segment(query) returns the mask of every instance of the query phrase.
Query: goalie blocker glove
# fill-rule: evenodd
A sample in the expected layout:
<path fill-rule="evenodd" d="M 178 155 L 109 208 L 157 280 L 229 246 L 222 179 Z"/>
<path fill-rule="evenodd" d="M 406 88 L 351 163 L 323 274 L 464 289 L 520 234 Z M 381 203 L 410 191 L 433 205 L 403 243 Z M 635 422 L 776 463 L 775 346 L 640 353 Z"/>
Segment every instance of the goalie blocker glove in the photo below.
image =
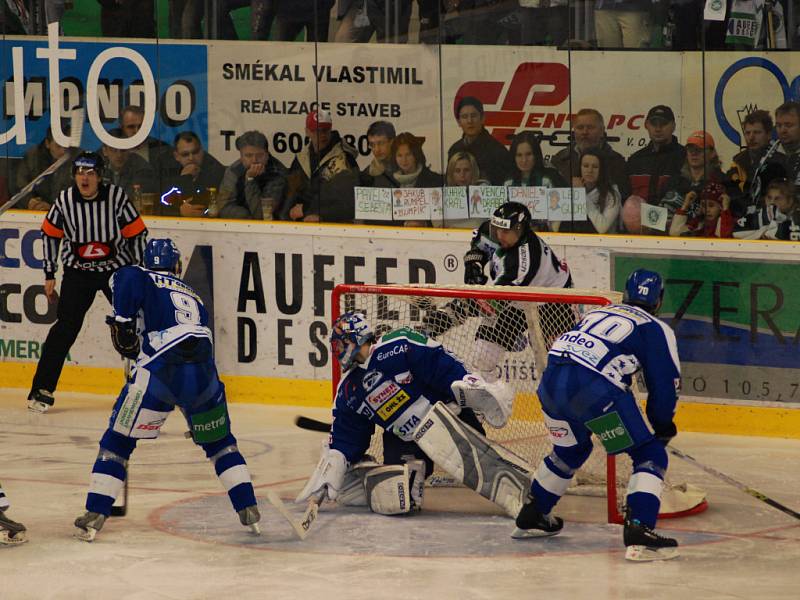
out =
<path fill-rule="evenodd" d="M 451 384 L 451 389 L 459 407 L 458 412 L 461 408 L 468 407 L 483 415 L 487 423 L 494 428 L 500 428 L 505 425 L 512 411 L 513 393 L 504 383 L 488 383 L 480 375 L 468 373 L 460 381 L 456 381 Z"/>
<path fill-rule="evenodd" d="M 112 343 L 117 352 L 126 358 L 136 360 L 140 351 L 140 341 L 135 329 L 135 325 L 133 321 L 119 317 L 107 316 L 106 323 L 110 326 Z"/>
<path fill-rule="evenodd" d="M 314 472 L 311 476 L 303 489 L 297 497 L 295 501 L 299 503 L 309 499 L 313 496 L 319 497 L 320 502 L 326 498 L 334 501 L 343 487 L 345 476 L 349 465 L 345 456 L 341 451 L 329 448 L 326 443 L 323 448 L 321 457 Z M 319 496 L 320 491 L 323 495 Z"/>

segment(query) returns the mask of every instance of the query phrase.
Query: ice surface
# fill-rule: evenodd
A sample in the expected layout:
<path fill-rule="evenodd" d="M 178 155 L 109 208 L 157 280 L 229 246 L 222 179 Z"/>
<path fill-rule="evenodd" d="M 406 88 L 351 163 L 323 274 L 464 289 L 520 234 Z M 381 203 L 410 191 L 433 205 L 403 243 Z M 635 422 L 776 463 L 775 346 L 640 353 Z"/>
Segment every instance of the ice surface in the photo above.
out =
<path fill-rule="evenodd" d="M 659 528 L 679 539 L 681 556 L 673 561 L 654 564 L 630 564 L 624 561 L 620 527 L 604 523 L 603 499 L 566 496 L 555 512 L 567 519 L 563 534 L 553 538 L 512 541 L 513 523 L 466 489 L 428 489 L 425 512 L 411 517 L 382 517 L 361 509 L 325 505 L 305 542 L 295 539 L 289 526 L 263 498 L 266 488 L 276 489 L 298 517 L 304 508 L 290 503 L 317 462 L 323 434 L 298 430 L 291 422 L 298 413 L 325 420 L 325 411 L 305 408 L 231 405 L 233 429 L 253 474 L 262 513 L 262 537 L 254 536 L 241 526 L 202 451 L 182 436 L 186 426 L 179 412 L 170 417 L 159 440 L 140 442 L 131 462 L 129 510 L 127 517 L 110 519 L 91 545 L 72 538 L 72 520 L 82 512 L 91 468 L 113 398 L 80 394 L 58 394 L 56 408 L 44 416 L 26 411 L 24 390 L 0 390 L 0 481 L 13 503 L 8 515 L 28 526 L 30 543 L 16 547 L 0 547 L 0 600 L 110 598 L 143 600 L 241 598 L 451 599 L 466 600 L 533 598 L 561 599 L 800 598 L 800 522 L 672 457 L 671 480 L 698 484 L 709 492 L 710 510 L 695 517 L 661 522 Z M 800 441 L 682 433 L 674 443 L 703 462 L 800 511 Z"/>

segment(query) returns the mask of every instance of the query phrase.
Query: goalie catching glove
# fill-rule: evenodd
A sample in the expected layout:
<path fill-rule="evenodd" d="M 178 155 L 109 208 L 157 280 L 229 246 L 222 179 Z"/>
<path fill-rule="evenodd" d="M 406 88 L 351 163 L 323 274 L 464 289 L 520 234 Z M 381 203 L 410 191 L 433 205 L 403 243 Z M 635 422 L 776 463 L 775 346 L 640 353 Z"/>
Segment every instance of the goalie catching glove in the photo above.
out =
<path fill-rule="evenodd" d="M 309 499 L 313 496 L 319 497 L 321 503 L 326 497 L 331 500 L 335 500 L 343 488 L 344 480 L 348 467 L 348 462 L 343 453 L 324 445 L 321 458 L 314 472 L 295 501 L 299 503 Z"/>
<path fill-rule="evenodd" d="M 107 316 L 106 323 L 110 326 L 112 343 L 117 352 L 126 358 L 136 360 L 140 351 L 140 342 L 139 337 L 136 332 L 136 327 L 134 321 L 129 319 L 125 319 L 121 317 Z"/>
<path fill-rule="evenodd" d="M 451 389 L 456 400 L 459 413 L 461 408 L 468 407 L 483 415 L 487 423 L 494 428 L 501 428 L 506 424 L 512 410 L 513 398 L 513 393 L 504 383 L 488 383 L 480 375 L 467 373 L 462 379 L 451 384 Z"/>

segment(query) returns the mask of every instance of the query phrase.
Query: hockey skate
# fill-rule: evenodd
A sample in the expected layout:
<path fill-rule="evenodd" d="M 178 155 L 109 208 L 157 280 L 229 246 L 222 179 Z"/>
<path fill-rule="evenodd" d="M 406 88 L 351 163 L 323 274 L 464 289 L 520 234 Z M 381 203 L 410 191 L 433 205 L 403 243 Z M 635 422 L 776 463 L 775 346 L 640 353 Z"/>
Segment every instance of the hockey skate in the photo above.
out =
<path fill-rule="evenodd" d="M 644 561 L 667 560 L 678 556 L 677 548 L 678 544 L 675 539 L 662 536 L 649 527 L 640 523 L 637 519 L 632 519 L 626 514 L 624 526 L 624 543 L 626 547 L 625 559 L 632 561 Z"/>
<path fill-rule="evenodd" d="M 54 404 L 54 397 L 52 393 L 43 389 L 39 389 L 37 390 L 32 390 L 28 397 L 28 409 L 33 412 L 42 414 L 47 412 Z"/>
<path fill-rule="evenodd" d="M 25 526 L 20 523 L 14 521 L 7 517 L 3 509 L 0 509 L 0 545 L 16 545 L 24 543 L 27 541 Z"/>
<path fill-rule="evenodd" d="M 545 515 L 537 509 L 534 499 L 528 495 L 527 502 L 522 508 L 515 521 L 516 528 L 511 537 L 515 539 L 521 539 L 552 536 L 559 534 L 563 527 L 563 519 L 555 517 L 550 514 Z"/>
<path fill-rule="evenodd" d="M 258 523 L 259 523 L 261 517 L 258 509 L 256 505 L 253 505 L 238 511 L 239 518 L 242 525 L 248 527 L 254 535 L 260 535 L 261 531 Z"/>
<path fill-rule="evenodd" d="M 83 541 L 91 542 L 95 539 L 97 532 L 101 530 L 107 517 L 104 515 L 94 512 L 86 512 L 85 514 L 77 518 L 74 523 L 76 528 L 75 537 Z"/>

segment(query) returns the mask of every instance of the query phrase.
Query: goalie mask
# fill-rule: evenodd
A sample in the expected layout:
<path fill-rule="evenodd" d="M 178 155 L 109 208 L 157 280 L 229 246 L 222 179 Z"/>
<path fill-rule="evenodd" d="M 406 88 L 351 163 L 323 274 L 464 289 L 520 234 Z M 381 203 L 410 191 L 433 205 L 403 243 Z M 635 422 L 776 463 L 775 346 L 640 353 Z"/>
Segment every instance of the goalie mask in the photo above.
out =
<path fill-rule="evenodd" d="M 364 314 L 356 312 L 348 312 L 343 314 L 334 322 L 330 338 L 330 342 L 333 354 L 337 357 L 343 371 L 351 368 L 362 345 L 366 343 L 370 343 L 375 340 L 375 336 Z"/>
<path fill-rule="evenodd" d="M 490 225 L 490 236 L 499 243 L 504 250 L 512 247 L 518 243 L 520 239 L 530 227 L 531 217 L 529 210 L 525 205 L 517 202 L 506 202 L 495 210 L 491 218 Z"/>
<path fill-rule="evenodd" d="M 166 271 L 176 275 L 180 275 L 182 269 L 181 260 L 181 253 L 173 241 L 168 238 L 163 239 L 153 239 L 149 241 L 145 249 L 144 256 L 144 264 L 147 269 L 158 271 Z"/>

